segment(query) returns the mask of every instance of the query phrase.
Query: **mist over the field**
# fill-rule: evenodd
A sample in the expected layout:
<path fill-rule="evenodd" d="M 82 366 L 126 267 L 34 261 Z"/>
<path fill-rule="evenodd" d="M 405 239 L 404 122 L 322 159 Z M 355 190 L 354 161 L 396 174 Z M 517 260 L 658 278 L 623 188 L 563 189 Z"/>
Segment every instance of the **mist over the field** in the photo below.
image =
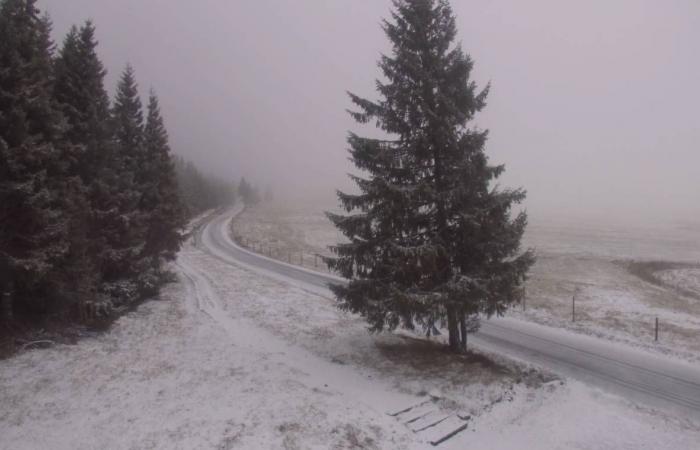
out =
<path fill-rule="evenodd" d="M 491 130 L 487 151 L 493 162 L 506 164 L 503 186 L 523 186 L 530 192 L 525 204 L 533 220 L 567 217 L 612 221 L 697 221 L 700 216 L 700 151 L 700 127 L 698 119 L 700 64 L 700 5 L 696 0 L 633 0 L 576 2 L 475 0 L 453 2 L 463 47 L 475 60 L 474 76 L 482 85 L 491 80 L 492 88 L 487 108 L 477 119 L 478 125 Z M 223 177 L 234 178 L 244 175 L 263 187 L 270 183 L 278 198 L 306 198 L 330 204 L 335 188 L 350 188 L 346 173 L 353 171 L 345 151 L 347 130 L 359 130 L 344 110 L 350 106 L 345 90 L 375 99 L 376 60 L 388 48 L 378 18 L 389 15 L 390 0 L 283 0 L 119 0 L 41 0 L 38 5 L 53 17 L 55 39 L 59 44 L 70 25 L 91 18 L 97 26 L 101 57 L 107 67 L 110 91 L 127 61 L 133 65 L 143 93 L 152 85 L 159 92 L 174 151 Z"/>

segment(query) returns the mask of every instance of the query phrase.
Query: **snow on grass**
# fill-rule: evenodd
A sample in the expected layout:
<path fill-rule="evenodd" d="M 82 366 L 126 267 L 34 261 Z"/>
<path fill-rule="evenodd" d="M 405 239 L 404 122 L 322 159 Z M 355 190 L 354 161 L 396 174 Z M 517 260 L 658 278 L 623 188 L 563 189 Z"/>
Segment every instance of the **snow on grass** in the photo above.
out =
<path fill-rule="evenodd" d="M 490 449 L 509 450 L 538 449 L 632 449 L 636 450 L 683 449 L 696 449 L 700 438 L 700 427 L 697 422 L 681 418 L 665 416 L 637 406 L 619 398 L 591 388 L 581 383 L 569 380 L 563 385 L 552 384 L 541 390 L 524 393 L 516 391 L 513 396 L 495 405 L 488 413 L 475 418 L 459 440 L 449 441 L 441 447 L 447 450 Z"/>
<path fill-rule="evenodd" d="M 344 236 L 335 228 L 331 224 L 328 218 L 317 208 L 308 206 L 300 207 L 293 205 L 263 204 L 246 210 L 235 219 L 233 224 L 234 236 L 239 243 L 243 237 L 248 247 L 282 261 L 288 262 L 316 270 L 327 272 L 327 267 L 316 255 L 331 256 L 329 246 L 345 240 Z"/>
<path fill-rule="evenodd" d="M 525 308 L 518 306 L 511 311 L 509 315 L 548 325 L 625 343 L 632 346 L 677 357 L 695 362 L 700 361 L 700 342 L 697 338 L 700 327 L 700 302 L 667 287 L 653 284 L 640 278 L 628 270 L 628 264 L 594 257 L 585 257 L 560 254 L 540 254 L 531 274 L 531 279 L 528 283 Z M 654 342 L 654 327 L 657 317 L 660 323 L 659 342 Z M 572 299 L 575 295 L 576 302 L 576 321 L 572 322 Z"/>
<path fill-rule="evenodd" d="M 260 327 L 268 330 L 289 344 L 301 347 L 337 365 L 351 367 L 369 379 L 380 379 L 395 390 L 418 397 L 436 389 L 458 400 L 463 408 L 489 402 L 511 386 L 520 376 L 521 368 L 514 365 L 510 367 L 496 365 L 484 357 L 456 358 L 446 352 L 441 344 L 407 336 L 390 334 L 372 335 L 367 332 L 366 323 L 360 318 L 338 310 L 331 298 L 312 294 L 300 288 L 250 275 L 246 272 L 223 264 L 203 253 L 192 253 L 192 264 L 202 268 L 207 279 L 223 299 L 223 305 L 230 316 L 248 318 Z M 240 292 L 235 302 L 224 301 L 236 292 Z"/>
<path fill-rule="evenodd" d="M 0 449 L 152 449 L 235 448 L 246 449 L 392 449 L 431 448 L 424 438 L 385 412 L 420 401 L 426 394 L 440 392 L 439 408 L 471 414 L 470 428 L 438 448 L 595 448 L 657 448 L 694 449 L 700 438 L 698 425 L 634 407 L 616 397 L 604 396 L 575 382 L 561 382 L 519 364 L 479 354 L 458 358 L 440 351 L 432 342 L 404 335 L 368 335 L 361 320 L 336 310 L 330 300 L 218 261 L 187 244 L 177 261 L 182 281 L 166 288 L 160 298 L 119 319 L 108 333 L 72 345 L 31 351 L 0 363 Z"/>
<path fill-rule="evenodd" d="M 694 293 L 700 300 L 700 268 L 694 267 L 696 268 L 687 268 L 663 270 L 657 273 L 657 275 L 663 282 L 680 289 Z"/>
<path fill-rule="evenodd" d="M 571 223 L 563 225 L 537 225 L 530 228 L 525 238 L 526 245 L 534 245 L 538 250 L 538 258 L 527 285 L 527 297 L 525 311 L 519 306 L 508 314 L 528 320 L 603 338 L 696 362 L 700 360 L 700 301 L 677 290 L 699 290 L 700 276 L 696 268 L 659 272 L 670 286 L 659 286 L 642 279 L 630 271 L 627 263 L 619 262 L 618 258 L 675 258 L 685 262 L 700 259 L 700 249 L 695 232 L 654 228 L 613 228 Z M 253 241 L 308 255 L 304 261 L 306 267 L 313 268 L 312 253 L 328 254 L 327 246 L 344 240 L 317 207 L 288 205 L 266 205 L 244 211 L 233 223 L 234 233 Z M 660 342 L 654 342 L 654 324 L 657 317 L 660 322 Z M 572 298 L 576 294 L 576 322 L 572 322 Z M 298 255 L 291 261 L 299 265 Z M 287 257 L 283 250 L 281 258 Z"/>
<path fill-rule="evenodd" d="M 411 448 L 413 435 L 380 411 L 372 409 L 334 386 L 340 380 L 314 372 L 318 367 L 301 365 L 309 360 L 285 353 L 285 347 L 276 344 L 263 333 L 232 319 L 233 329 L 223 327 L 192 303 L 193 299 L 211 300 L 190 289 L 184 292 L 181 285 L 168 288 L 160 301 L 151 302 L 119 320 L 110 333 L 74 346 L 62 346 L 46 351 L 32 351 L 5 362 L 0 368 L 0 449 L 116 449 L 151 448 L 174 449 L 211 448 L 358 448 Z M 393 399 L 387 394 L 387 404 Z"/>

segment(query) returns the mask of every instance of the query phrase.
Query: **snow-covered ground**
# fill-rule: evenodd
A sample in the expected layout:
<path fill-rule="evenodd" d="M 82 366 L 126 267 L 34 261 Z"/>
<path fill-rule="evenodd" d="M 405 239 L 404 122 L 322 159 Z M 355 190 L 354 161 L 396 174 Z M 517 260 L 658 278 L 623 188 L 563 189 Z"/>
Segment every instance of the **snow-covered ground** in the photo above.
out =
<path fill-rule="evenodd" d="M 226 264 L 187 244 L 176 265 L 181 281 L 168 287 L 159 298 L 118 320 L 109 332 L 73 345 L 30 351 L 0 363 L 0 449 L 18 449 L 175 448 L 259 449 L 430 448 L 428 432 L 413 433 L 405 415 L 387 415 L 435 396 L 440 398 L 429 402 L 431 409 L 471 416 L 467 429 L 439 447 L 460 449 L 651 448 L 692 449 L 700 440 L 700 424 L 641 408 L 573 381 L 562 381 L 531 367 L 490 355 L 477 354 L 461 359 L 442 353 L 430 342 L 401 334 L 369 335 L 362 321 L 335 309 L 334 301 Z"/>
<path fill-rule="evenodd" d="M 265 204 L 254 208 L 250 208 L 236 218 L 233 225 L 234 239 L 247 248 L 285 262 L 289 262 L 315 270 L 327 272 L 326 265 L 316 256 L 332 256 L 327 246 L 344 241 L 343 235 L 335 228 L 331 226 L 329 220 L 318 207 L 301 208 L 297 205 Z"/>
<path fill-rule="evenodd" d="M 604 227 L 573 222 L 556 224 L 546 223 L 531 225 L 525 238 L 525 245 L 536 248 L 538 257 L 527 286 L 526 308 L 516 307 L 510 314 L 515 317 L 624 343 L 632 346 L 679 357 L 691 361 L 700 362 L 700 270 L 696 268 L 676 268 L 655 274 L 669 286 L 655 285 L 638 277 L 628 269 L 626 261 L 649 260 L 679 261 L 686 264 L 700 261 L 700 232 L 696 228 L 659 226 L 648 228 L 624 226 Z M 300 264 L 302 253 L 305 267 L 315 268 L 314 254 L 330 255 L 327 247 L 344 239 L 315 205 L 280 205 L 272 204 L 247 210 L 233 222 L 234 234 L 252 244 L 258 250 L 278 249 L 278 257 L 286 261 L 291 252 L 293 264 Z M 572 298 L 576 296 L 576 321 L 572 323 Z M 654 341 L 654 325 L 659 318 L 659 342 Z M 325 270 L 322 263 L 315 270 Z M 696 291 L 698 296 L 686 295 Z"/>
<path fill-rule="evenodd" d="M 664 282 L 683 290 L 693 293 L 700 298 L 700 268 L 681 268 L 679 269 L 674 269 L 664 270 L 658 273 L 659 278 Z"/>
<path fill-rule="evenodd" d="M 598 257 L 547 253 L 541 252 L 531 274 L 531 279 L 528 283 L 525 307 L 516 307 L 510 312 L 512 316 L 624 343 L 649 350 L 675 356 L 694 362 L 700 362 L 700 300 L 682 293 L 670 287 L 655 285 L 638 277 L 629 271 L 624 263 Z M 659 342 L 655 341 L 655 321 L 658 317 L 659 323 Z M 572 300 L 575 296 L 575 322 L 573 322 Z"/>

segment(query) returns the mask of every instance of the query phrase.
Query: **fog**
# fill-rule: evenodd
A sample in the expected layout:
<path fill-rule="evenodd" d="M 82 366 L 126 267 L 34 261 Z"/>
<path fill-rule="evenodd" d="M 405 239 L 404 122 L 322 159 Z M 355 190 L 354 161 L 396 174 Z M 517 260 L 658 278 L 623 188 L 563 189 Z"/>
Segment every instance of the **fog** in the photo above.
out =
<path fill-rule="evenodd" d="M 476 122 L 491 131 L 487 150 L 492 162 L 507 164 L 501 185 L 526 187 L 529 195 L 525 205 L 534 220 L 569 217 L 616 221 L 700 221 L 700 123 L 698 109 L 700 102 L 700 3 L 695 0 L 631 0 L 572 2 L 553 0 L 452 0 L 463 46 L 476 62 L 473 75 L 479 84 L 493 83 L 488 105 Z M 350 106 L 345 90 L 375 99 L 374 80 L 380 75 L 375 63 L 388 44 L 378 24 L 389 13 L 389 0 L 41 0 L 38 5 L 52 15 L 55 37 L 59 44 L 70 25 L 91 18 L 96 24 L 110 92 L 127 61 L 134 65 L 143 95 L 152 85 L 160 95 L 173 150 L 219 176 L 230 178 L 244 175 L 262 186 L 270 183 L 279 198 L 307 198 L 329 203 L 336 187 L 349 188 L 346 172 L 354 171 L 347 159 L 345 140 L 348 130 L 362 131 L 344 111 Z"/>

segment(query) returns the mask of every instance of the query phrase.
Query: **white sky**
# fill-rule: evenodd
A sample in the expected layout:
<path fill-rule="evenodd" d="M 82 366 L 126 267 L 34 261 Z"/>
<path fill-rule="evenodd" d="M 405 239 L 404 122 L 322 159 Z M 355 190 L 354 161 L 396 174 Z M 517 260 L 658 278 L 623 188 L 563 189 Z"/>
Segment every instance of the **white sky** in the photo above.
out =
<path fill-rule="evenodd" d="M 474 59 L 476 81 L 493 83 L 489 104 L 477 121 L 492 132 L 487 150 L 493 162 L 506 163 L 505 186 L 523 186 L 530 192 L 526 205 L 534 221 L 563 216 L 593 219 L 652 221 L 660 216 L 671 220 L 700 221 L 700 3 L 696 0 L 598 0 L 584 1 L 540 0 L 453 0 L 463 47 Z M 127 60 L 133 64 L 144 95 L 152 85 L 160 94 L 174 150 L 223 177 L 246 175 L 261 184 L 271 183 L 279 196 L 332 199 L 333 188 L 350 186 L 344 174 L 353 170 L 347 161 L 345 138 L 349 129 L 360 131 L 344 110 L 350 106 L 345 90 L 374 99 L 374 80 L 379 74 L 376 64 L 380 51 L 387 51 L 387 42 L 378 24 L 389 13 L 389 0 L 39 0 L 39 6 L 51 13 L 58 42 L 70 25 L 91 17 L 97 25 L 101 56 L 110 73 L 108 79 L 110 90 Z"/>

